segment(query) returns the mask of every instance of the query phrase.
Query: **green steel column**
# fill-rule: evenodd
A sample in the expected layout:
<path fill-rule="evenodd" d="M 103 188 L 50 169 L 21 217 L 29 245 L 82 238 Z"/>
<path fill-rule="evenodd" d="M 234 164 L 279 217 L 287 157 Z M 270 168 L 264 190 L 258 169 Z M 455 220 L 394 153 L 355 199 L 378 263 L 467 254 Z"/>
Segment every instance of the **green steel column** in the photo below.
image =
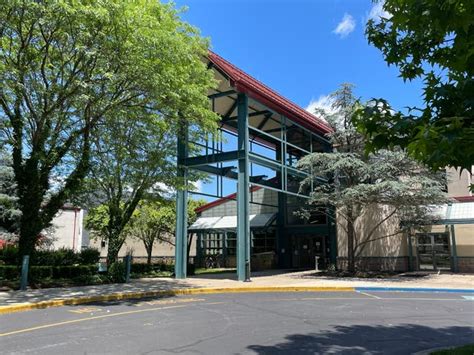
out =
<path fill-rule="evenodd" d="M 248 118 L 248 98 L 244 93 L 239 93 L 237 98 L 238 116 L 238 147 L 239 151 L 238 166 L 237 201 L 237 275 L 239 281 L 250 281 L 250 236 L 249 213 L 249 157 L 248 159 L 249 147 Z"/>
<path fill-rule="evenodd" d="M 178 161 L 178 175 L 182 180 L 182 188 L 177 191 L 177 197 L 176 204 L 177 212 L 176 229 L 175 252 L 175 277 L 178 279 L 186 278 L 187 258 L 187 192 L 186 188 L 187 170 L 185 166 L 181 165 L 182 159 L 187 158 L 187 127 L 183 122 L 178 139 L 178 145 L 177 149 Z"/>

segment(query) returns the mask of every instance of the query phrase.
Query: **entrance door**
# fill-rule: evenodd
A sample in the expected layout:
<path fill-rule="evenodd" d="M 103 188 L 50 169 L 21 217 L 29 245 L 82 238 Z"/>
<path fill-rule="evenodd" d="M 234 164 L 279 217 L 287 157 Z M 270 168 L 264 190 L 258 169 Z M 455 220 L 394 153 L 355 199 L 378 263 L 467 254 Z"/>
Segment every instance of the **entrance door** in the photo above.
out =
<path fill-rule="evenodd" d="M 315 269 L 315 257 L 319 255 L 319 259 L 322 263 L 324 260 L 324 252 L 325 248 L 324 243 L 324 237 L 311 235 L 292 235 L 292 265 L 294 268 Z M 321 264 L 318 266 L 321 267 Z"/>
<path fill-rule="evenodd" d="M 451 264 L 449 246 L 449 233 L 428 233 L 426 234 L 418 234 L 417 243 L 417 251 L 420 270 L 450 270 Z"/>

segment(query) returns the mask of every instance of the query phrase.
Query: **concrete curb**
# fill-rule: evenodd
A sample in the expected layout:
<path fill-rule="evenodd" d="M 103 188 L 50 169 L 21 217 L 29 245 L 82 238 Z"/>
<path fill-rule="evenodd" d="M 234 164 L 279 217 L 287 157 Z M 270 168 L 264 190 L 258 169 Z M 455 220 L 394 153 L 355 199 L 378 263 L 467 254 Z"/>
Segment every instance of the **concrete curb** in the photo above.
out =
<path fill-rule="evenodd" d="M 59 299 L 29 303 L 25 303 L 0 306 L 0 314 L 12 313 L 36 309 L 42 309 L 50 307 L 55 307 L 67 305 L 76 305 L 97 302 L 147 298 L 151 297 L 170 296 L 182 295 L 205 294 L 232 293 L 273 292 L 355 292 L 355 287 L 306 287 L 302 286 L 286 287 L 278 287 L 249 287 L 219 288 L 194 288 L 170 290 L 130 292 L 121 292 L 109 294 L 92 296 L 86 296 L 73 298 Z"/>

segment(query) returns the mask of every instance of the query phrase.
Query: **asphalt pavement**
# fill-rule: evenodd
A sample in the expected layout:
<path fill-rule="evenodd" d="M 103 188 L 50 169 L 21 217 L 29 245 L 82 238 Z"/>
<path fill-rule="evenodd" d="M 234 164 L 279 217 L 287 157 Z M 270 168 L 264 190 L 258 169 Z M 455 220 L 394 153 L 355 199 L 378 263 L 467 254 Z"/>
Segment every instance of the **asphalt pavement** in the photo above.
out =
<path fill-rule="evenodd" d="M 428 349 L 474 343 L 474 299 L 473 294 L 388 292 L 286 292 L 282 293 L 249 293 L 215 294 L 180 296 L 67 306 L 0 315 L 0 354 L 235 354 L 409 354 Z"/>

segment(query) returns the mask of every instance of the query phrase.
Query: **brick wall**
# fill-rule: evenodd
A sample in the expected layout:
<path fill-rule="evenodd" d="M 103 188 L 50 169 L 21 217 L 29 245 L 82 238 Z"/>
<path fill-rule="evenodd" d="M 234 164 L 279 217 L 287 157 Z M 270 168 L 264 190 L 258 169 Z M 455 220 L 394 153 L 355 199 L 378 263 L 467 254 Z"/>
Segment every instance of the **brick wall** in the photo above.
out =
<path fill-rule="evenodd" d="M 460 273 L 474 273 L 474 257 L 459 257 L 457 258 L 458 262 L 458 268 Z"/>
<path fill-rule="evenodd" d="M 358 270 L 369 271 L 408 271 L 408 257 L 402 256 L 404 257 L 362 257 L 356 258 L 356 267 Z M 347 257 L 337 257 L 337 263 L 338 269 L 342 270 L 347 269 Z"/>

